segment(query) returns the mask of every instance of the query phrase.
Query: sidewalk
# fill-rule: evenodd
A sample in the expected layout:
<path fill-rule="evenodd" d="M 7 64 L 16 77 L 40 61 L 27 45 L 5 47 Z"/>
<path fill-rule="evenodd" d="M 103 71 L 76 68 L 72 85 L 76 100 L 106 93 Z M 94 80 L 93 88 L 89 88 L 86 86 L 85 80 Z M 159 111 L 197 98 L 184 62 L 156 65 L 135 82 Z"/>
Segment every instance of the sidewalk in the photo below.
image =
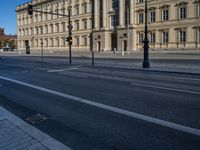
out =
<path fill-rule="evenodd" d="M 0 105 L 0 150 L 69 150 L 71 149 L 61 143 L 52 138 L 41 131 L 30 125 L 14 115 L 2 107 Z"/>
<path fill-rule="evenodd" d="M 133 52 L 128 55 L 126 53 L 123 57 L 119 52 L 115 54 L 107 52 L 95 52 L 95 66 L 110 67 L 123 68 L 139 70 L 162 71 L 176 73 L 199 74 L 200 76 L 200 50 L 179 50 L 173 51 L 167 50 L 169 51 L 150 51 L 149 57 L 150 61 L 150 68 L 146 69 L 142 68 L 143 55 L 142 51 Z M 68 63 L 68 52 L 66 51 L 56 51 L 58 52 L 44 54 L 44 58 L 43 60 L 44 62 L 55 63 Z M 77 65 L 91 65 L 91 52 L 77 52 L 77 51 L 72 53 L 72 64 Z M 24 56 L 24 59 L 25 57 L 27 61 L 41 61 L 40 53 L 37 53 L 29 55 L 24 54 L 18 55 L 20 54 L 16 54 L 16 56 Z M 15 54 L 3 54 L 6 56 L 12 56 Z M 38 56 L 33 58 L 32 56 Z M 74 58 L 79 58 L 77 59 Z"/>

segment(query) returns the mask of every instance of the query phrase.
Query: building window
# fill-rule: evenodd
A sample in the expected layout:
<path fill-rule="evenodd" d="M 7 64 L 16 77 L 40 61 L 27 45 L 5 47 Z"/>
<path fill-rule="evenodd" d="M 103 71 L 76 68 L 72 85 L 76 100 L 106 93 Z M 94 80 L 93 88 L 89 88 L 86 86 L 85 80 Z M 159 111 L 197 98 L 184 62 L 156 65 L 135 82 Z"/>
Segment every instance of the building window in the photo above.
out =
<path fill-rule="evenodd" d="M 79 46 L 80 43 L 79 38 L 80 37 L 75 37 L 76 41 L 76 45 Z"/>
<path fill-rule="evenodd" d="M 150 33 L 150 43 L 155 44 L 155 40 L 156 38 L 155 33 Z"/>
<path fill-rule="evenodd" d="M 59 33 L 59 24 L 56 24 L 56 32 Z"/>
<path fill-rule="evenodd" d="M 164 31 L 162 35 L 162 42 L 164 43 L 168 43 L 169 41 L 169 32 Z"/>
<path fill-rule="evenodd" d="M 187 15 L 187 7 L 185 6 L 181 6 L 179 9 L 179 19 L 185 19 Z"/>
<path fill-rule="evenodd" d="M 196 42 L 200 42 L 200 27 L 198 28 L 196 28 Z"/>
<path fill-rule="evenodd" d="M 43 15 L 44 14 L 40 13 L 40 21 L 44 20 L 43 19 Z"/>
<path fill-rule="evenodd" d="M 143 13 L 139 13 L 138 16 L 138 20 L 139 24 L 143 23 L 144 21 L 144 14 Z"/>
<path fill-rule="evenodd" d="M 179 31 L 179 42 L 184 43 L 182 42 L 186 42 L 186 31 L 181 31 L 183 30 Z"/>
<path fill-rule="evenodd" d="M 100 12 L 99 19 L 99 25 L 101 29 L 103 26 L 103 3 L 104 1 L 103 0 L 99 0 L 100 4 L 99 8 L 100 10 L 99 14 Z"/>
<path fill-rule="evenodd" d="M 64 21 L 62 24 L 62 28 L 63 30 L 61 31 L 65 32 L 66 31 L 66 27 Z"/>
<path fill-rule="evenodd" d="M 200 3 L 197 3 L 197 17 L 200 17 Z"/>
<path fill-rule="evenodd" d="M 169 10 L 170 9 L 166 8 L 162 10 L 162 20 L 165 21 L 169 20 Z"/>
<path fill-rule="evenodd" d="M 40 34 L 43 34 L 43 27 L 41 25 L 40 30 Z"/>
<path fill-rule="evenodd" d="M 65 8 L 62 9 L 62 14 L 65 15 L 66 15 L 65 10 Z"/>
<path fill-rule="evenodd" d="M 79 15 L 79 5 L 76 5 L 75 8 L 75 15 Z"/>
<path fill-rule="evenodd" d="M 119 8 L 119 0 L 112 0 L 112 9 L 115 10 Z"/>
<path fill-rule="evenodd" d="M 36 13 L 35 18 L 35 22 L 38 22 L 38 15 Z"/>
<path fill-rule="evenodd" d="M 82 12 L 83 14 L 87 13 L 87 4 L 85 2 L 82 6 Z"/>
<path fill-rule="evenodd" d="M 92 3 L 89 4 L 90 10 L 91 13 L 92 11 L 92 5 L 93 7 Z"/>
<path fill-rule="evenodd" d="M 125 0 L 125 24 L 127 27 L 130 23 L 130 0 Z"/>
<path fill-rule="evenodd" d="M 119 24 L 119 19 L 118 15 L 112 15 L 111 18 L 111 27 L 117 27 Z"/>
<path fill-rule="evenodd" d="M 137 0 L 138 3 L 143 3 L 143 0 Z"/>
<path fill-rule="evenodd" d="M 59 43 L 59 38 L 60 37 L 56 38 L 56 45 L 58 48 L 60 44 Z"/>
<path fill-rule="evenodd" d="M 200 42 L 200 28 L 198 28 L 198 42 Z"/>
<path fill-rule="evenodd" d="M 87 29 L 87 20 L 85 18 L 83 21 L 83 29 Z"/>
<path fill-rule="evenodd" d="M 143 33 L 139 33 L 138 36 L 138 43 L 141 44 L 143 43 L 144 38 L 144 34 Z"/>
<path fill-rule="evenodd" d="M 48 25 L 46 25 L 45 28 L 45 33 L 48 34 Z"/>
<path fill-rule="evenodd" d="M 51 33 L 53 33 L 53 24 L 50 25 Z"/>
<path fill-rule="evenodd" d="M 156 14 L 155 10 L 153 11 L 151 11 L 150 14 L 150 22 L 155 22 L 156 18 Z"/>
<path fill-rule="evenodd" d="M 75 28 L 76 26 L 75 30 L 79 30 L 79 21 L 77 21 L 79 20 L 75 21 Z"/>
<path fill-rule="evenodd" d="M 87 46 L 87 36 L 83 36 L 83 45 L 86 46 Z"/>

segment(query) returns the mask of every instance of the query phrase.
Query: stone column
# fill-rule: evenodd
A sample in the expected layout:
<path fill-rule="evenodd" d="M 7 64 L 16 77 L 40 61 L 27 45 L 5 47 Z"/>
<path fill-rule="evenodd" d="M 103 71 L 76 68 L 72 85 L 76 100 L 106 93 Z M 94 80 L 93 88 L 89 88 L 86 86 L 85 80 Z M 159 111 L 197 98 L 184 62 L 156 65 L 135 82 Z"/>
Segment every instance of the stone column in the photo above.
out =
<path fill-rule="evenodd" d="M 134 22 L 135 18 L 135 13 L 134 9 L 135 9 L 134 1 L 132 0 L 130 0 L 130 25 L 132 25 L 136 22 Z"/>
<path fill-rule="evenodd" d="M 95 29 L 98 29 L 99 27 L 99 0 L 94 0 L 95 6 L 95 19 L 94 17 L 95 21 Z"/>
<path fill-rule="evenodd" d="M 107 6 L 108 0 L 103 0 L 103 27 L 106 28 L 107 28 Z"/>
<path fill-rule="evenodd" d="M 125 26 L 125 0 L 120 0 L 119 3 L 120 1 L 119 6 L 119 23 L 120 27 Z M 117 9 L 117 11 L 118 11 L 118 10 Z"/>

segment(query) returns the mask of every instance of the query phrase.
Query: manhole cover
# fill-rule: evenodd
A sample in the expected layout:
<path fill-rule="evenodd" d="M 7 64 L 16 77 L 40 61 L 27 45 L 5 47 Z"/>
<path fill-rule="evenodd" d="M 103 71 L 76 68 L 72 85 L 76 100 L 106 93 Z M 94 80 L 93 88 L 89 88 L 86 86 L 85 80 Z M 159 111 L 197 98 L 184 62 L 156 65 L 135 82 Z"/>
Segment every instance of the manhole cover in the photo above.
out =
<path fill-rule="evenodd" d="M 46 120 L 47 118 L 47 117 L 43 115 L 38 113 L 39 114 L 35 114 L 27 118 L 26 117 L 26 121 L 27 121 L 32 124 L 34 124 L 42 122 Z"/>

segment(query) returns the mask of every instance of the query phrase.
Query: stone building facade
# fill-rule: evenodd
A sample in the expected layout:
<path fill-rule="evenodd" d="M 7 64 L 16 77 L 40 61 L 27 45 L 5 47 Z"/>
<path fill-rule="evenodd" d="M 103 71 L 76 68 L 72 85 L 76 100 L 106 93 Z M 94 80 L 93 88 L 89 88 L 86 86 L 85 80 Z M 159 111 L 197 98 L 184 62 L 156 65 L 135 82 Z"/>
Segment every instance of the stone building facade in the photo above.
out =
<path fill-rule="evenodd" d="M 89 50 L 90 44 L 91 23 L 92 1 L 94 4 L 94 25 L 93 34 L 94 32 L 93 41 L 93 49 L 96 51 L 124 51 L 128 52 L 140 49 L 142 49 L 144 36 L 144 4 L 145 0 L 33 0 L 29 3 L 32 3 L 34 7 L 40 10 L 63 13 L 67 13 L 67 9 L 70 5 L 72 9 L 73 41 L 73 50 Z M 200 49 L 200 0 L 148 0 L 148 20 L 150 49 Z M 33 49 L 40 49 L 42 42 L 46 49 L 53 50 L 67 50 L 68 48 L 64 38 L 68 35 L 67 22 L 66 18 L 37 13 L 32 16 L 28 16 L 26 9 L 28 4 L 24 4 L 20 6 L 17 6 L 16 10 L 17 14 L 18 36 L 19 49 L 24 49 L 24 40 L 29 40 L 30 44 Z"/>
<path fill-rule="evenodd" d="M 200 0 L 148 0 L 148 22 L 149 34 L 150 48 L 153 49 L 200 49 Z M 135 50 L 142 49 L 143 45 L 144 33 L 144 16 L 145 0 L 98 0 L 94 2 L 96 7 L 95 11 L 95 15 L 94 44 L 94 49 L 101 51 L 117 50 L 120 51 L 127 51 L 127 52 Z"/>
<path fill-rule="evenodd" d="M 90 44 L 91 22 L 91 4 L 90 0 L 33 0 L 30 2 L 16 7 L 17 16 L 17 20 L 18 44 L 19 50 L 25 50 L 25 43 L 27 40 L 32 50 L 40 50 L 43 45 L 44 50 L 51 51 L 52 50 L 56 51 L 63 50 L 67 50 L 68 48 L 66 41 L 66 37 L 68 36 L 68 18 L 61 16 L 48 14 L 44 13 L 34 12 L 33 15 L 28 15 L 27 10 L 28 4 L 32 4 L 34 9 L 39 11 L 50 12 L 60 14 L 68 14 L 68 7 L 71 7 L 72 15 L 73 37 L 73 50 L 90 50 Z"/>

